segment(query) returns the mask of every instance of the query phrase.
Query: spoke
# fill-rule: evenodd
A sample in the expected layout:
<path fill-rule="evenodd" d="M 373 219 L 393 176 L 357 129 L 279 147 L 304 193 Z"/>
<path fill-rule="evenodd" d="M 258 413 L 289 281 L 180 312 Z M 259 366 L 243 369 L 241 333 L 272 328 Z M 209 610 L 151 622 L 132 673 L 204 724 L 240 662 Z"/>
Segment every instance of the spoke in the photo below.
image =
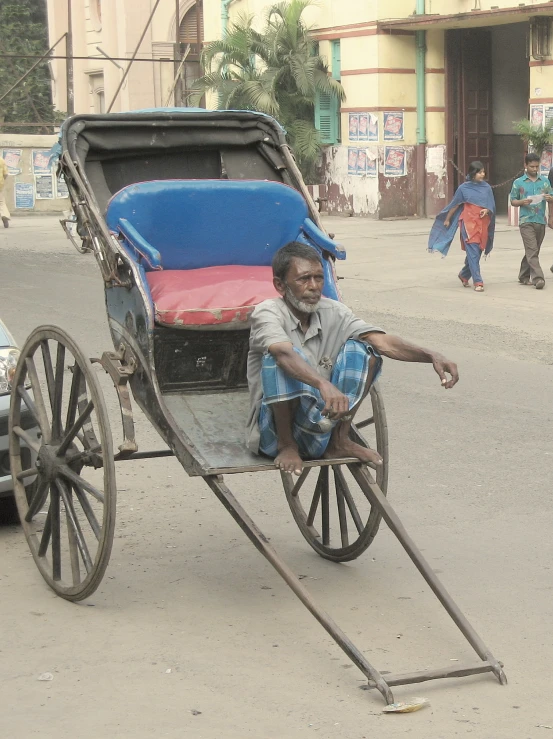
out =
<path fill-rule="evenodd" d="M 301 474 L 293 488 L 290 494 L 292 498 L 297 496 L 311 469 L 312 468 L 304 468 Z"/>
<path fill-rule="evenodd" d="M 52 511 L 51 507 L 49 507 L 38 551 L 38 557 L 44 557 L 48 549 L 50 541 L 52 530 Z"/>
<path fill-rule="evenodd" d="M 36 417 L 40 427 L 43 437 L 44 443 L 48 445 L 51 441 L 51 430 L 42 393 L 38 376 L 34 362 L 32 358 L 27 358 L 26 363 L 28 375 L 30 380 L 33 393 L 34 401 L 33 405 L 36 409 Z M 28 393 L 22 388 L 18 388 L 20 394 L 27 405 L 24 394 L 29 398 Z"/>
<path fill-rule="evenodd" d="M 321 493 L 321 505 L 322 527 L 322 540 L 324 546 L 328 546 L 330 542 L 329 497 L 329 474 L 328 467 L 320 467 Z"/>
<path fill-rule="evenodd" d="M 104 494 L 98 490 L 79 475 L 65 465 L 60 465 L 59 470 L 60 474 L 67 479 L 76 484 L 86 491 L 93 495 L 99 502 L 104 503 Z"/>
<path fill-rule="evenodd" d="M 59 342 L 57 347 L 56 362 L 54 396 L 52 403 L 52 435 L 55 440 L 61 438 L 62 433 L 61 411 L 63 395 L 63 380 L 65 356 L 65 346 Z"/>
<path fill-rule="evenodd" d="M 28 511 L 25 516 L 25 521 L 31 522 L 33 518 L 43 507 L 48 497 L 49 481 L 43 481 L 38 485 L 35 493 L 29 505 Z"/>
<path fill-rule="evenodd" d="M 44 432 L 39 413 L 35 404 L 33 400 L 27 390 L 21 386 L 18 386 L 17 390 L 25 405 L 30 412 L 38 426 L 40 427 L 44 439 Z M 47 428 L 49 434 L 49 424 Z"/>
<path fill-rule="evenodd" d="M 70 395 L 67 413 L 66 424 L 66 428 L 71 428 L 75 420 L 79 396 L 82 373 L 80 366 L 76 363 L 75 363 L 72 368 L 73 375 L 71 383 Z"/>
<path fill-rule="evenodd" d="M 21 481 L 22 480 L 32 476 L 38 474 L 38 471 L 36 467 L 31 467 L 30 469 L 24 470 L 16 475 L 16 478 Z"/>
<path fill-rule="evenodd" d="M 78 520 L 71 495 L 64 483 L 60 480 L 56 480 L 56 486 L 63 500 L 67 517 L 72 570 L 74 567 L 73 559 L 78 549 L 88 574 L 91 571 L 93 564 L 80 524 Z M 79 562 L 78 557 L 76 557 L 77 571 Z M 79 578 L 75 584 L 80 583 L 80 576 Z M 75 578 L 75 570 L 72 577 Z"/>
<path fill-rule="evenodd" d="M 94 533 L 95 537 L 99 540 L 101 531 L 101 527 L 98 521 L 90 503 L 83 489 L 78 484 L 73 484 L 74 491 L 85 514 Z"/>
<path fill-rule="evenodd" d="M 71 443 L 90 416 L 94 407 L 93 401 L 92 400 L 88 402 L 85 408 L 66 435 L 61 444 L 57 452 L 57 456 L 63 456 L 69 447 Z"/>
<path fill-rule="evenodd" d="M 360 429 L 368 426 L 374 423 L 374 416 L 362 421 L 355 423 L 356 428 Z"/>
<path fill-rule="evenodd" d="M 51 407 L 53 407 L 54 399 L 54 387 L 55 385 L 53 368 L 48 340 L 43 340 L 41 343 L 41 348 L 44 366 L 50 401 Z"/>
<path fill-rule="evenodd" d="M 337 502 L 342 547 L 345 547 L 349 546 L 349 540 L 348 529 L 345 500 L 338 476 L 336 474 L 337 467 L 333 467 L 334 471 Z"/>
<path fill-rule="evenodd" d="M 311 503 L 309 512 L 306 523 L 310 528 L 313 524 L 317 511 L 321 496 L 321 483 L 320 476 L 319 474 Z"/>
<path fill-rule="evenodd" d="M 340 485 L 343 494 L 358 532 L 360 534 L 363 532 L 364 528 L 363 522 L 355 503 L 352 495 L 341 468 L 337 466 L 334 471 L 335 475 L 336 485 Z"/>
<path fill-rule="evenodd" d="M 50 501 L 52 536 L 52 576 L 53 580 L 61 580 L 61 530 L 60 507 L 60 497 L 55 485 L 50 485 Z"/>
<path fill-rule="evenodd" d="M 24 441 L 27 445 L 37 453 L 40 451 L 41 446 L 39 442 L 31 437 L 25 430 L 18 426 L 13 426 L 13 432 Z"/>

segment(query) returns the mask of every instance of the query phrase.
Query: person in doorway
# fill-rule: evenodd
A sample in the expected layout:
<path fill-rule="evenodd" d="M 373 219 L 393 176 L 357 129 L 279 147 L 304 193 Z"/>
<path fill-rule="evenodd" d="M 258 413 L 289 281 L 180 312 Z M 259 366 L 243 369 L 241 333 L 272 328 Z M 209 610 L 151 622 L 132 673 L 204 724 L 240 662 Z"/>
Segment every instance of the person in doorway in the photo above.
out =
<path fill-rule="evenodd" d="M 551 203 L 553 190 L 548 178 L 540 175 L 540 157 L 533 152 L 525 156 L 525 174 L 515 180 L 510 193 L 510 201 L 512 206 L 520 208 L 519 221 L 519 227 L 524 247 L 525 254 L 522 260 L 518 278 L 521 285 L 534 285 L 539 291 L 545 287 L 545 279 L 539 260 L 540 249 L 545 236 L 546 224 L 546 202 Z"/>
<path fill-rule="evenodd" d="M 437 216 L 429 237 L 428 251 L 441 253 L 446 256 L 459 225 L 460 231 L 461 248 L 466 254 L 464 265 L 458 277 L 464 287 L 468 287 L 471 277 L 475 291 L 484 292 L 484 285 L 480 270 L 481 253 L 489 254 L 493 248 L 495 229 L 495 202 L 490 185 L 485 181 L 486 173 L 483 163 L 475 160 L 470 165 L 466 181 L 459 186 L 452 201 Z"/>
<path fill-rule="evenodd" d="M 278 250 L 273 259 L 273 284 L 281 297 L 264 301 L 252 313 L 247 375 L 250 394 L 250 412 L 247 430 L 247 445 L 252 452 L 272 457 L 278 469 L 299 475 L 302 471 L 304 459 L 353 457 L 377 466 L 383 463 L 377 452 L 355 443 L 350 437 L 352 419 L 380 373 L 383 355 L 400 361 L 432 364 L 444 388 L 449 389 L 459 381 L 457 367 L 438 353 L 410 344 L 398 337 L 390 335 L 358 318 L 343 303 L 322 297 L 324 278 L 322 259 L 315 249 L 305 244 L 293 242 Z"/>
<path fill-rule="evenodd" d="M 8 168 L 4 159 L 0 156 L 0 216 L 3 222 L 4 228 L 9 228 L 10 214 L 5 201 L 4 188 L 5 181 L 8 176 Z"/>

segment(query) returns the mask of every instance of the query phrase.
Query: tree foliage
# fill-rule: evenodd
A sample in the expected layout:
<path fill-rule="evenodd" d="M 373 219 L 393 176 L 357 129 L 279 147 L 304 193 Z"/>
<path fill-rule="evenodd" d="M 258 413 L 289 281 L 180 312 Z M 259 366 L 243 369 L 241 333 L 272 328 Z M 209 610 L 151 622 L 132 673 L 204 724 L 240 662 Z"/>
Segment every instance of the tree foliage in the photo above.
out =
<path fill-rule="evenodd" d="M 287 131 L 288 139 L 306 181 L 313 181 L 321 147 L 320 136 L 314 125 L 314 114 L 316 98 L 319 93 L 326 94 L 341 100 L 345 97 L 341 84 L 330 76 L 326 62 L 319 54 L 303 18 L 304 11 L 311 4 L 309 0 L 292 0 L 273 5 L 267 10 L 263 31 L 253 29 L 253 17 L 241 16 L 229 28 L 225 38 L 207 44 L 201 57 L 205 75 L 195 83 L 196 101 L 207 91 L 217 93 L 219 109 L 255 110 L 275 117 Z"/>
<path fill-rule="evenodd" d="M 551 143 L 553 138 L 553 121 L 543 125 L 536 125 L 527 119 L 521 119 L 513 124 L 515 130 L 521 137 L 526 145 L 531 147 L 535 153 L 541 156 L 547 145 Z"/>
<path fill-rule="evenodd" d="M 49 48 L 47 28 L 46 0 L 0 0 L 0 54 L 43 55 Z M 63 120 L 63 115 L 55 112 L 52 103 L 50 71 L 46 61 L 37 67 L 29 76 L 0 103 L 0 129 L 2 122 L 14 122 L 51 123 L 55 121 Z M 0 56 L 0 97 L 10 89 L 32 66 L 38 60 L 34 59 Z M 11 127 L 4 129 L 8 132 L 36 133 L 49 132 L 48 126 L 44 129 L 27 127 L 15 128 Z"/>

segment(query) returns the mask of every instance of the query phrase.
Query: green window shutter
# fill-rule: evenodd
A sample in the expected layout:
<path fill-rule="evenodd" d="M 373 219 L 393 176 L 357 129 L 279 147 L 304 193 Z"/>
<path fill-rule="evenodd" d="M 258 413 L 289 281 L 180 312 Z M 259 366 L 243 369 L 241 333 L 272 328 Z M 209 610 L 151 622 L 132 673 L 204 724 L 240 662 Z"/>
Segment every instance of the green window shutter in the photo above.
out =
<path fill-rule="evenodd" d="M 315 126 L 320 133 L 322 144 L 336 144 L 338 136 L 338 108 L 339 102 L 333 97 L 324 93 L 318 92 L 315 105 Z"/>
<path fill-rule="evenodd" d="M 336 40 L 331 43 L 332 58 L 331 69 L 331 74 L 334 80 L 341 80 L 341 53 L 340 40 Z"/>

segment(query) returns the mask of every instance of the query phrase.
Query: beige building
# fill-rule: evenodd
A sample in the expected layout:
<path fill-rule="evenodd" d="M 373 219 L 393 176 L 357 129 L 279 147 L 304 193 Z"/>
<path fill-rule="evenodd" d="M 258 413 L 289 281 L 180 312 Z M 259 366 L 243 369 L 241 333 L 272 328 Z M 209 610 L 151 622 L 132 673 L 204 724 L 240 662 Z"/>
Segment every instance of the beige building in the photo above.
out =
<path fill-rule="evenodd" d="M 524 151 L 520 138 L 513 131 L 513 121 L 530 116 L 535 120 L 553 120 L 553 1 L 535 0 L 319 0 L 305 14 L 333 75 L 343 84 L 347 97 L 338 111 L 330 101 L 319 100 L 315 120 L 327 145 L 324 158 L 324 183 L 329 210 L 383 218 L 431 214 L 442 208 L 474 158 L 485 162 L 492 185 L 506 180 L 519 172 Z M 123 70 L 101 54 L 124 59 L 132 55 L 155 0 L 73 0 L 74 55 L 93 57 L 75 61 L 75 111 L 105 111 L 120 81 Z M 207 41 L 220 38 L 227 23 L 242 13 L 252 14 L 259 26 L 272 0 L 203 0 L 203 13 L 196 23 L 196 0 L 180 0 L 178 19 L 181 41 L 190 45 L 186 71 L 187 81 L 177 100 L 186 100 L 186 90 L 198 73 L 198 40 L 202 35 Z M 170 93 L 175 73 L 175 63 L 137 62 L 114 105 L 113 111 L 162 105 L 175 99 Z M 162 0 L 138 54 L 139 58 L 170 59 L 188 47 L 176 47 L 176 0 Z M 52 44 L 67 29 L 67 0 L 48 0 Z M 53 62 L 56 104 L 61 110 L 66 109 L 65 62 Z M 507 186 L 495 190 L 499 209 L 506 210 Z"/>
<path fill-rule="evenodd" d="M 71 2 L 74 67 L 74 106 L 77 113 L 102 113 L 108 110 L 123 76 L 124 71 L 137 46 L 155 4 L 154 0 L 48 0 L 49 40 L 53 44 L 68 30 L 68 2 Z M 112 112 L 186 103 L 186 93 L 199 75 L 199 50 L 203 33 L 202 3 L 197 0 L 161 0 L 138 50 L 137 59 L 113 104 Z M 68 109 L 65 59 L 52 60 L 54 103 L 58 109 L 64 111 Z M 176 97 L 172 89 L 179 64 L 169 60 L 180 59 L 186 53 L 186 60 L 180 71 Z M 54 53 L 64 55 L 63 42 Z M 179 9 L 177 42 L 176 5 Z"/>

